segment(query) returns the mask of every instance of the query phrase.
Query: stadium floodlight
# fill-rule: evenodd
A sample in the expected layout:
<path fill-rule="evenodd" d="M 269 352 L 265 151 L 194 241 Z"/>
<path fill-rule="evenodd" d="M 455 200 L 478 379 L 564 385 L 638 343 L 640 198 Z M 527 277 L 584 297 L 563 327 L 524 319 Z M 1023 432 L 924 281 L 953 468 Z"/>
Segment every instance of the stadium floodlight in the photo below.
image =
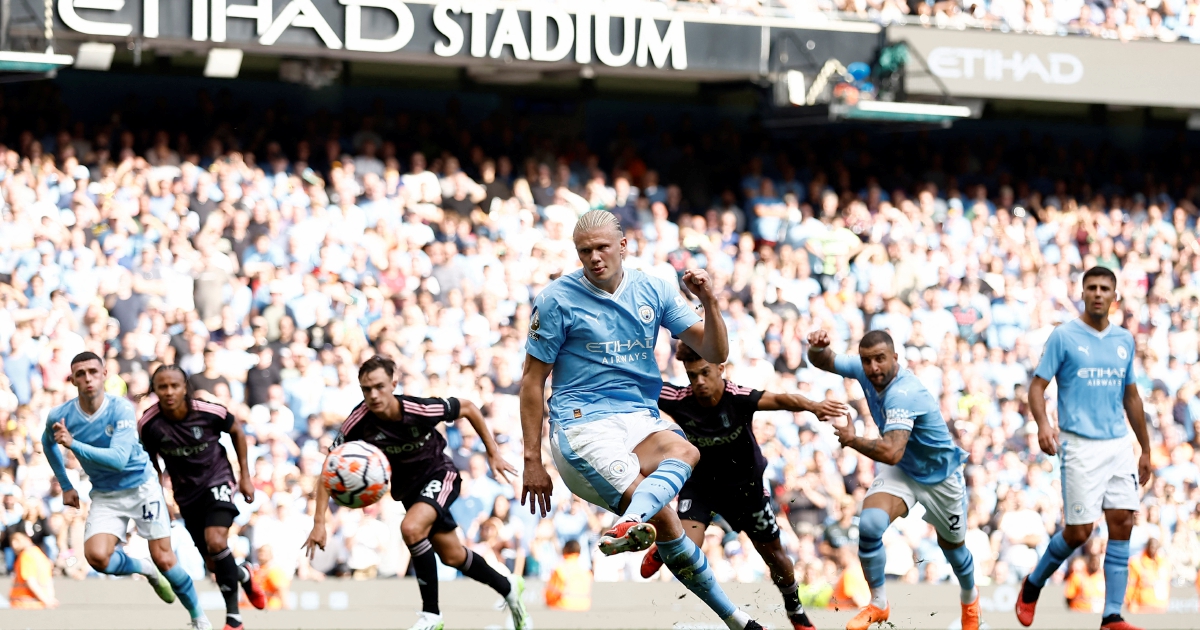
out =
<path fill-rule="evenodd" d="M 18 72 L 45 73 L 54 71 L 58 69 L 72 65 L 74 58 L 68 55 L 49 52 L 43 53 L 4 51 L 0 51 L 0 72 Z"/>
<path fill-rule="evenodd" d="M 969 106 L 955 105 L 942 105 L 919 103 L 862 100 L 852 104 L 831 104 L 829 112 L 832 119 L 892 122 L 950 123 L 958 119 L 964 119 L 972 117 L 972 110 Z"/>
<path fill-rule="evenodd" d="M 80 45 L 76 55 L 73 67 L 77 69 L 100 71 L 108 71 L 111 67 L 115 53 L 116 47 L 113 43 L 87 42 Z"/>
<path fill-rule="evenodd" d="M 219 48 L 214 48 L 209 50 L 203 75 L 210 78 L 234 78 L 238 76 L 243 58 L 243 51 L 239 49 Z"/>

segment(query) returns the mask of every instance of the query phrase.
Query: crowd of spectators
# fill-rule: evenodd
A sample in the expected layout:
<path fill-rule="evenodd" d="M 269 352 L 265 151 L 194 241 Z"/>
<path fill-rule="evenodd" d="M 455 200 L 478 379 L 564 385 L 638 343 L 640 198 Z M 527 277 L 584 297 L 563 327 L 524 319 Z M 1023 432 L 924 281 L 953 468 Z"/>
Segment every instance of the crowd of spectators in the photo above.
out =
<path fill-rule="evenodd" d="M 0 102 L 0 511 L 9 566 L 11 532 L 25 530 L 67 576 L 82 578 L 83 511 L 66 508 L 39 441 L 48 410 L 72 396 L 68 361 L 89 349 L 108 358 L 108 391 L 148 407 L 148 374 L 162 362 L 181 364 L 199 391 L 227 406 L 246 427 L 257 494 L 231 529 L 236 554 L 268 564 L 274 583 L 341 575 L 364 579 L 404 573 L 408 558 L 398 530 L 403 507 L 389 499 L 363 510 L 335 510 L 329 547 L 310 562 L 300 551 L 314 514 L 313 485 L 334 432 L 360 398 L 355 366 L 376 351 L 399 361 L 403 394 L 467 398 L 480 406 L 508 459 L 522 462 L 517 394 L 531 299 L 556 276 L 579 265 L 570 239 L 575 218 L 592 207 L 617 213 L 629 238 L 628 265 L 674 281 L 689 266 L 712 273 L 731 337 L 727 378 L 749 387 L 856 400 L 855 386 L 806 364 L 804 335 L 818 327 L 831 330 L 838 352 L 852 351 L 867 329 L 889 329 L 905 362 L 940 400 L 942 413 L 970 457 L 965 471 L 971 493 L 967 540 L 982 584 L 1017 583 L 1063 520 L 1057 460 L 1040 453 L 1026 398 L 1031 371 L 1052 328 L 1077 315 L 1081 269 L 1100 264 L 1117 271 L 1121 300 L 1113 320 L 1136 334 L 1136 379 L 1146 402 L 1156 473 L 1134 527 L 1133 556 L 1155 539 L 1176 583 L 1194 580 L 1200 560 L 1200 397 L 1200 261 L 1195 154 L 1179 139 L 1137 154 L 1032 134 L 875 136 L 832 130 L 802 141 L 774 139 L 751 121 L 701 126 L 690 119 L 623 121 L 599 144 L 539 131 L 525 119 L 494 114 L 471 124 L 452 100 L 437 116 L 385 110 L 292 119 L 284 106 L 236 116 L 202 93 L 196 110 L 173 117 L 198 128 L 156 127 L 154 114 L 131 105 L 98 123 L 49 124 L 36 112 Z M 838 446 L 830 428 L 808 414 L 759 413 L 752 428 L 770 463 L 766 473 L 789 554 L 796 560 L 812 602 L 825 602 L 857 568 L 855 511 L 873 477 L 870 461 Z M 544 580 L 559 563 L 564 543 L 580 540 L 583 561 L 600 581 L 636 579 L 638 557 L 593 558 L 594 540 L 613 517 L 571 497 L 558 479 L 552 516 L 539 520 L 513 501 L 514 486 L 493 477 L 469 424 L 445 426 L 452 458 L 463 471 L 462 495 L 451 508 L 471 547 L 490 562 Z M 914 511 L 885 536 L 888 575 L 907 582 L 949 580 L 932 528 Z M 713 526 L 704 547 L 720 580 L 762 581 L 765 567 L 744 538 Z M 667 380 L 687 382 L 664 332 L 654 353 Z M 180 525 L 174 539 L 185 566 L 200 576 L 202 563 Z"/>
<path fill-rule="evenodd" d="M 886 24 L 900 23 L 934 25 L 947 28 L 980 28 L 1048 35 L 1084 35 L 1123 40 L 1154 39 L 1168 42 L 1183 41 L 1200 42 L 1200 3 L 1195 0 L 667 0 L 675 11 L 703 11 L 739 15 L 778 16 L 806 18 L 823 15 L 836 19 L 870 20 Z"/>

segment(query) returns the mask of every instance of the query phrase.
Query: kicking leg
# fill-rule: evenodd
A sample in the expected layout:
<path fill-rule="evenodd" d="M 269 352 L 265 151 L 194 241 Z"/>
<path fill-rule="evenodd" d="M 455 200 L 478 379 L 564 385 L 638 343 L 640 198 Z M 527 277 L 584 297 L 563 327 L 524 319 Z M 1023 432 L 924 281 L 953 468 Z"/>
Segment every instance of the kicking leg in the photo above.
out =
<path fill-rule="evenodd" d="M 600 541 L 600 549 L 606 555 L 630 551 L 639 551 L 648 547 L 655 538 L 653 528 L 644 525 L 677 495 L 691 474 L 694 466 L 699 460 L 699 451 L 682 437 L 670 431 L 659 431 L 648 436 L 633 450 L 641 465 L 641 473 L 623 494 L 619 511 L 621 515 L 616 525 L 604 534 Z"/>

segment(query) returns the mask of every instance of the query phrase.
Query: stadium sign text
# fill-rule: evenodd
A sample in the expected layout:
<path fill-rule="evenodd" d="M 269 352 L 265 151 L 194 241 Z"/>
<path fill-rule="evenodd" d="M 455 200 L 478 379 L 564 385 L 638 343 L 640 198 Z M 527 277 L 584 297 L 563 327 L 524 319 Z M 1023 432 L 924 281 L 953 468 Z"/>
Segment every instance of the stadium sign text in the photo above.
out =
<path fill-rule="evenodd" d="M 951 97 L 1034 100 L 1121 105 L 1200 108 L 1200 81 L 1180 80 L 1180 69 L 1200 67 L 1200 46 L 1152 41 L 1119 42 L 1096 37 L 1062 37 L 989 31 L 944 29 L 908 25 L 888 27 L 887 36 L 891 42 L 905 42 L 925 59 L 930 73 L 923 73 L 916 59 L 909 59 L 905 88 L 910 94 L 941 95 L 943 84 Z"/>
<path fill-rule="evenodd" d="M 1078 83 L 1083 78 L 1084 64 L 1079 58 L 1071 54 L 1054 52 L 1046 54 L 1044 60 L 1035 53 L 1027 54 L 1017 51 L 1007 54 L 1004 50 L 948 47 L 943 46 L 931 50 L 927 59 L 931 71 L 942 79 L 973 79 L 977 73 L 987 81 L 1000 81 L 1009 80 L 1021 82 L 1029 78 L 1036 78 L 1047 84 L 1070 85 Z"/>
<path fill-rule="evenodd" d="M 441 58 L 458 56 L 540 62 L 573 61 L 584 65 L 595 61 L 610 67 L 627 66 L 688 69 L 685 22 L 677 16 L 641 14 L 628 7 L 605 10 L 605 4 L 568 10 L 561 5 L 546 3 L 526 5 L 500 4 L 493 0 L 442 0 L 434 4 L 417 0 L 258 0 L 248 3 L 223 0 L 58 0 L 58 17 L 68 30 L 84 35 L 121 38 L 139 35 L 145 39 L 187 38 L 194 42 L 239 43 L 270 47 L 319 41 L 326 49 L 375 53 L 430 52 Z"/>

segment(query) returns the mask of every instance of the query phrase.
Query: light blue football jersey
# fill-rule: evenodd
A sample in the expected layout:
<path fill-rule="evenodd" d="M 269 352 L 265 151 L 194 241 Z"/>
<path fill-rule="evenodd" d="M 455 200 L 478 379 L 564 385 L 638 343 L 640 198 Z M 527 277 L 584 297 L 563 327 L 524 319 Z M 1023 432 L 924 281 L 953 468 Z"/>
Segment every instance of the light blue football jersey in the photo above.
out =
<path fill-rule="evenodd" d="M 664 280 L 626 267 L 624 279 L 612 295 L 597 288 L 587 280 L 582 269 L 560 276 L 535 298 L 526 348 L 530 356 L 553 365 L 550 419 L 564 427 L 585 423 L 612 415 L 646 410 L 658 417 L 657 401 L 662 382 L 654 351 L 660 325 L 676 336 L 698 322 L 700 318 L 676 288 Z"/>
<path fill-rule="evenodd" d="M 911 371 L 901 367 L 892 381 L 882 392 L 878 392 L 866 376 L 860 357 L 851 355 L 836 355 L 833 370 L 840 375 L 858 380 L 862 387 L 873 419 L 881 434 L 894 430 L 910 430 L 910 437 L 897 467 L 918 483 L 935 484 L 944 480 L 960 468 L 968 454 L 955 444 L 935 398 Z"/>
<path fill-rule="evenodd" d="M 137 421 L 133 405 L 125 398 L 105 394 L 105 401 L 93 416 L 87 416 L 80 407 L 77 399 L 73 399 L 51 410 L 42 439 L 47 458 L 64 490 L 71 489 L 59 449 L 53 438 L 53 425 L 61 421 L 73 438 L 72 450 L 89 478 L 94 491 L 109 492 L 136 488 L 144 484 L 154 473 L 147 455 L 139 441 L 136 427 Z"/>
<path fill-rule="evenodd" d="M 1133 363 L 1135 344 L 1133 336 L 1127 329 L 1111 324 L 1099 332 L 1077 319 L 1056 327 L 1049 337 L 1034 375 L 1048 381 L 1056 379 L 1058 391 L 1058 426 L 1060 430 L 1091 439 L 1114 439 L 1127 436 L 1128 428 L 1123 402 L 1125 388 L 1135 382 Z"/>

